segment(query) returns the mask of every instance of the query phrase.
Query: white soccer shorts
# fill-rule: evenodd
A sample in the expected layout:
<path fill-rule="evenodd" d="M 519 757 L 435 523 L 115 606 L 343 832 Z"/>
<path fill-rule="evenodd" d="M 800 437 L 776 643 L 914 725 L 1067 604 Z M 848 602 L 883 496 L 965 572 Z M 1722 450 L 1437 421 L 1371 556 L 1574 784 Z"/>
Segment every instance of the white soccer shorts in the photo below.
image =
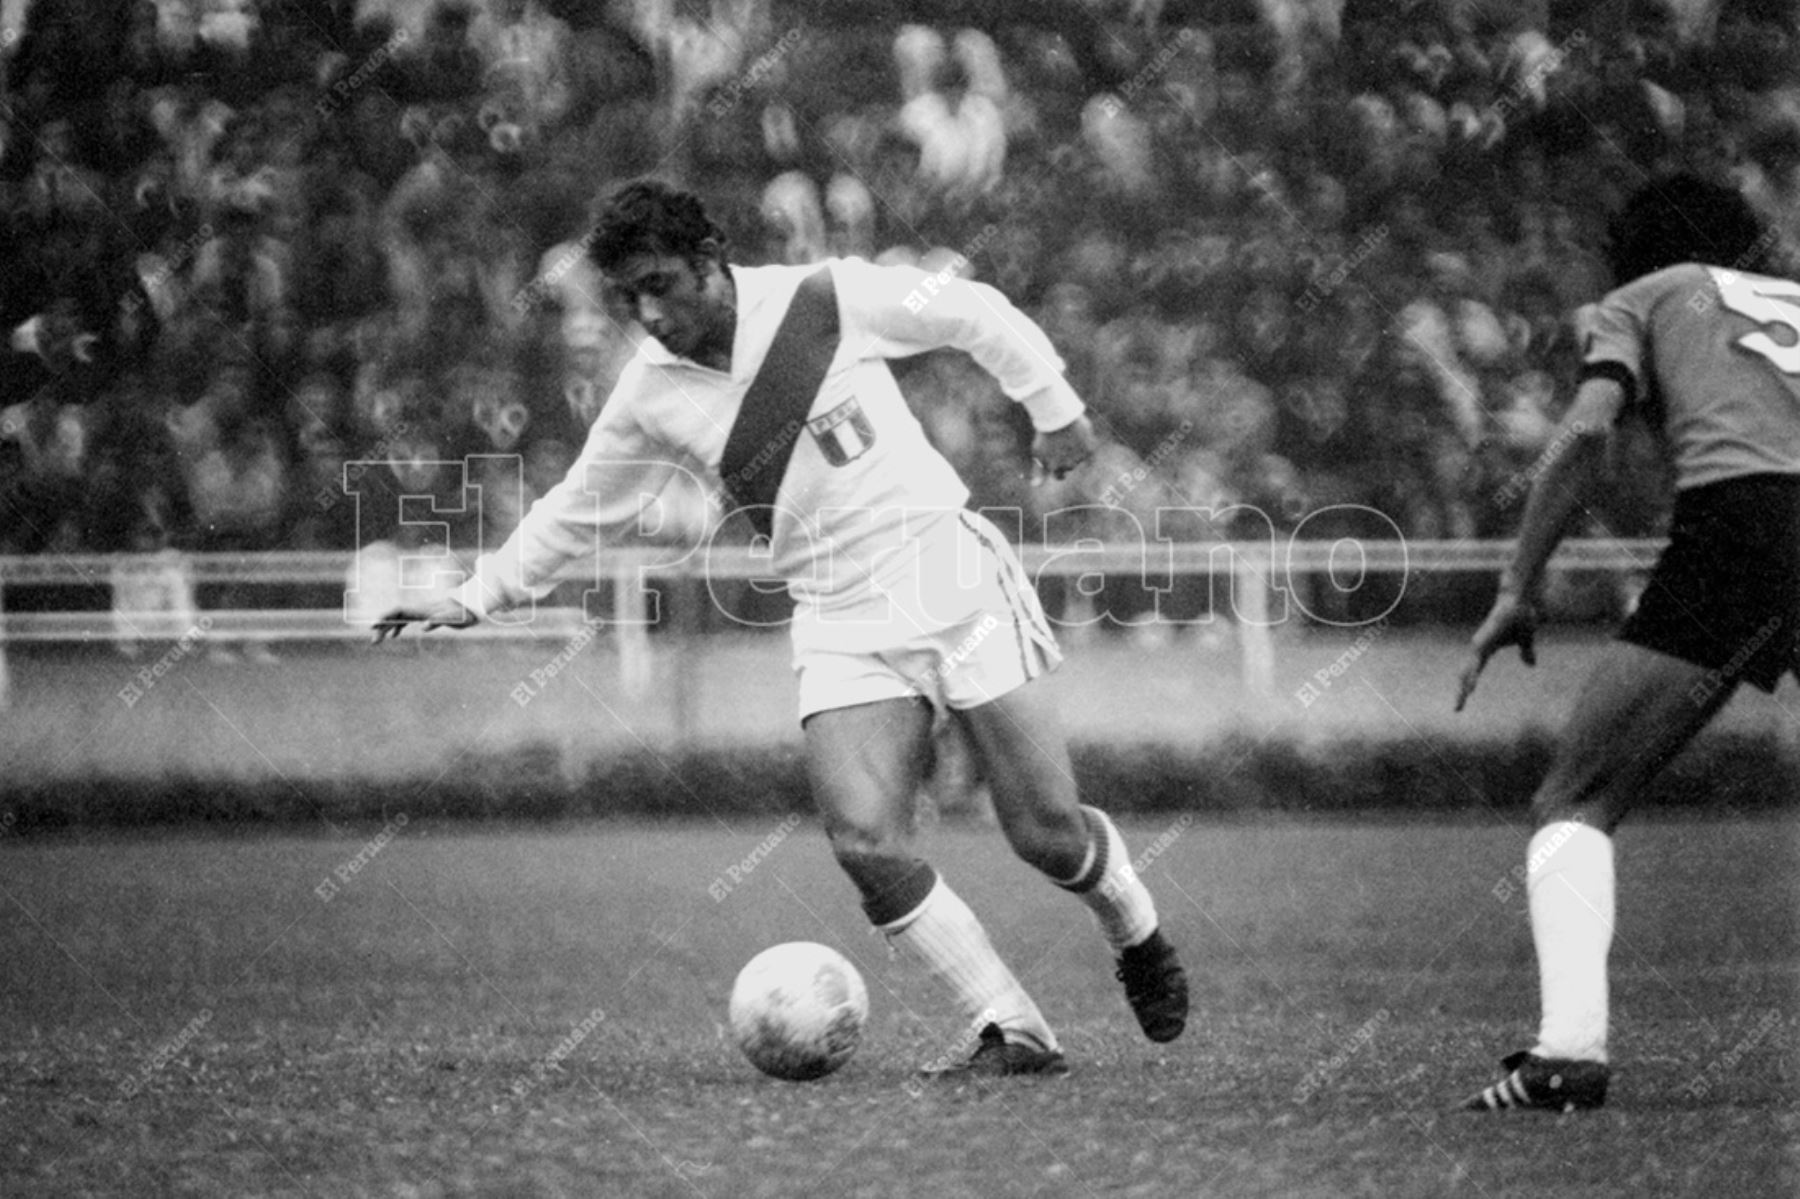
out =
<path fill-rule="evenodd" d="M 894 646 L 875 652 L 843 652 L 819 648 L 797 650 L 793 663 L 799 680 L 799 715 L 802 722 L 816 712 L 891 699 L 922 697 L 939 710 L 972 708 L 991 701 L 1056 668 L 1063 658 L 1037 595 L 1013 551 L 986 520 L 964 512 L 963 531 L 981 542 L 982 575 L 973 592 L 978 601 L 970 615 L 947 627 L 923 633 L 898 629 Z"/>

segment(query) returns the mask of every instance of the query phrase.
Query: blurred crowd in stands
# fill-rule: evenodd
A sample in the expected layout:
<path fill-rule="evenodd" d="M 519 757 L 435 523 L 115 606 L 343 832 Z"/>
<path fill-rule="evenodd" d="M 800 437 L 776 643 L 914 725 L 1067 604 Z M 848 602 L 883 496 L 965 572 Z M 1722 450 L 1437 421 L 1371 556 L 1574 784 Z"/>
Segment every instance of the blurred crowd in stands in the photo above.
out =
<path fill-rule="evenodd" d="M 1162 537 L 1242 535 L 1360 504 L 1411 538 L 1504 536 L 1570 387 L 1579 306 L 1604 292 L 1603 214 L 1656 167 L 1681 164 L 1735 177 L 1777 216 L 1800 211 L 1800 24 L 1789 0 L 1045 0 L 1041 3 L 727 0 L 7 0 L 0 113 L 0 553 L 351 548 L 378 540 L 493 545 L 568 465 L 635 342 L 583 254 L 592 198 L 612 182 L 657 171 L 705 194 L 744 263 L 855 254 L 993 282 L 1044 324 L 1111 439 L 1095 464 L 1060 484 L 1031 488 L 1023 417 L 966 358 L 940 354 L 896 365 L 929 433 L 969 479 L 979 506 L 1114 508 L 1082 519 L 1084 536 L 1127 535 L 1160 507 L 1245 508 L 1230 520 L 1176 519 Z M 1614 532 L 1645 532 L 1660 514 L 1622 487 Z"/>

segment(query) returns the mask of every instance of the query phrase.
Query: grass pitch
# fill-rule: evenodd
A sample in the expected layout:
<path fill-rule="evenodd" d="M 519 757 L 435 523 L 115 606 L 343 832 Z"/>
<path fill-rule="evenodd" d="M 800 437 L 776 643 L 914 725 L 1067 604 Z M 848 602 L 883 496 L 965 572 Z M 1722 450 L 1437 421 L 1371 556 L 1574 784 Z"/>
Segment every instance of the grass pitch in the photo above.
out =
<path fill-rule="evenodd" d="M 1155 1047 L 1137 1033 L 1089 915 L 1010 857 L 995 830 L 940 827 L 926 833 L 926 851 L 975 908 L 1061 1033 L 1075 1070 L 1069 1078 L 952 1086 L 917 1083 L 916 1066 L 968 1047 L 955 1015 L 923 974 L 870 933 L 810 820 L 782 838 L 780 822 L 486 828 L 413 821 L 337 835 L 171 836 L 0 842 L 0 1195 L 623 1196 L 1770 1196 L 1796 1193 L 1799 822 L 1790 817 L 1629 823 L 1619 836 L 1621 922 L 1614 951 L 1614 1098 L 1599 1114 L 1500 1118 L 1449 1113 L 1453 1103 L 1497 1076 L 1496 1056 L 1527 1044 L 1537 1004 L 1519 868 L 1526 832 L 1494 821 L 1132 821 L 1125 829 L 1144 870 L 1195 982 L 1195 1017 L 1182 1041 Z M 762 946 L 793 938 L 830 942 L 858 962 L 873 995 L 867 1042 L 843 1072 L 817 1083 L 787 1084 L 757 1075 L 722 1036 L 724 1003 L 737 968 Z"/>

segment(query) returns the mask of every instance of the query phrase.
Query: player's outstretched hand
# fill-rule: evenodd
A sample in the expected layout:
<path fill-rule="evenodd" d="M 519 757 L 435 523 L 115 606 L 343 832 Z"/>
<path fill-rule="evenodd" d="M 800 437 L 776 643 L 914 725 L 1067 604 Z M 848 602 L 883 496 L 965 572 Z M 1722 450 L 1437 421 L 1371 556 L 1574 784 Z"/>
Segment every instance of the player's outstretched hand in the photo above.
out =
<path fill-rule="evenodd" d="M 1048 432 L 1039 432 L 1035 437 L 1032 451 L 1034 462 L 1038 468 L 1060 480 L 1090 458 L 1098 448 L 1098 436 L 1087 416 L 1083 415 L 1064 427 Z"/>
<path fill-rule="evenodd" d="M 1497 598 L 1488 616 L 1472 637 L 1469 657 L 1461 675 L 1455 710 L 1460 712 L 1475 688 L 1481 672 L 1494 653 L 1508 645 L 1517 645 L 1525 666 L 1536 666 L 1534 641 L 1538 618 L 1536 605 L 1509 592 L 1502 592 Z"/>
<path fill-rule="evenodd" d="M 439 627 L 465 628 L 477 623 L 477 618 L 455 598 L 444 598 L 424 610 L 400 608 L 389 611 L 375 622 L 373 640 L 376 644 L 398 637 L 408 624 L 422 622 L 427 632 Z"/>

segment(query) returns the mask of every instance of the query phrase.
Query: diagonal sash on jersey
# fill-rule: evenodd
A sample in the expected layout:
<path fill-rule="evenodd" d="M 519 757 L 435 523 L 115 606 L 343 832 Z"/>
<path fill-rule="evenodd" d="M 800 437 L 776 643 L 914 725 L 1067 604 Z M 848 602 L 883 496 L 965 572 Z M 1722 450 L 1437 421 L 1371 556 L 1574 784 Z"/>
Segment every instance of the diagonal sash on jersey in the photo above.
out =
<path fill-rule="evenodd" d="M 778 328 L 763 363 L 747 390 L 721 456 L 720 475 L 724 487 L 760 534 L 771 537 L 774 502 L 792 454 L 839 344 L 839 319 L 834 284 L 828 268 L 822 268 L 802 281 Z"/>

